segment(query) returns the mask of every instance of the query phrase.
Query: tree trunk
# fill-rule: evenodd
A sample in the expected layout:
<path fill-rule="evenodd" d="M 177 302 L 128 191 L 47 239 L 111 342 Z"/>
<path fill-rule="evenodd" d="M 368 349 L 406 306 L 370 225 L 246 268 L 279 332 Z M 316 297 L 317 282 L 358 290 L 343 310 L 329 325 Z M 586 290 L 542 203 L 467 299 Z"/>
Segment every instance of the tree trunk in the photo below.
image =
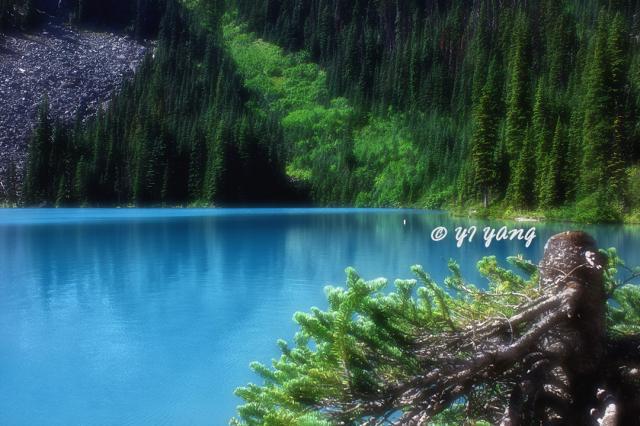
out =
<path fill-rule="evenodd" d="M 606 326 L 605 315 L 606 299 L 603 276 L 606 259 L 598 252 L 594 240 L 584 232 L 566 232 L 552 237 L 547 243 L 540 266 L 540 285 L 552 294 L 559 294 L 569 289 L 577 290 L 573 300 L 574 305 L 566 319 L 545 333 L 532 352 L 526 375 L 513 391 L 510 404 L 502 423 L 506 425 L 529 424 L 534 420 L 536 424 L 555 425 L 586 425 L 593 424 L 592 410 L 602 405 L 598 398 L 599 386 L 603 386 L 601 371 L 606 345 Z"/>
<path fill-rule="evenodd" d="M 482 418 L 505 426 L 554 425 L 596 425 L 621 426 L 638 424 L 640 416 L 640 335 L 608 336 L 606 317 L 607 297 L 604 274 L 608 259 L 598 251 L 594 240 L 584 232 L 565 232 L 549 238 L 539 268 L 539 297 L 520 303 L 510 317 L 483 318 L 443 333 L 426 332 L 415 340 L 413 349 L 416 359 L 422 366 L 420 373 L 379 385 L 377 390 L 341 404 L 334 402 L 332 408 L 344 423 L 368 417 L 372 424 L 385 424 L 390 416 L 400 412 L 404 414 L 392 423 L 401 426 L 426 424 L 441 412 L 464 398 L 471 418 Z M 495 389 L 496 393 L 488 393 L 486 389 Z"/>

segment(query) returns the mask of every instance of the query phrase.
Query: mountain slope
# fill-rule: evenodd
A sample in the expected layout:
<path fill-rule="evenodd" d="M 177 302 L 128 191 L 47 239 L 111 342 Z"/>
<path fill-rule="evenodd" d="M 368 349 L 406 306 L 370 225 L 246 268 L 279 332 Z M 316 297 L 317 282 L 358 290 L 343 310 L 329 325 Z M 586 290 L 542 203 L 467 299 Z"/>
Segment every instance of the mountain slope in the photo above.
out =
<path fill-rule="evenodd" d="M 184 205 L 237 204 L 291 201 L 296 198 L 284 176 L 280 162 L 280 129 L 270 117 L 252 114 L 245 106 L 251 97 L 220 44 L 216 8 L 191 12 L 179 2 L 167 1 L 158 35 L 158 45 L 152 57 L 148 56 L 133 81 L 125 85 L 106 110 L 86 124 L 78 122 L 74 128 L 59 126 L 53 127 L 45 105 L 31 145 L 24 195 L 26 204 L 71 205 Z"/>
<path fill-rule="evenodd" d="M 86 152 L 71 155 L 75 162 L 91 156 L 94 166 L 75 172 L 93 183 L 82 185 L 84 196 L 63 197 L 64 203 L 203 203 L 273 201 L 290 198 L 290 184 L 309 192 L 315 205 L 412 206 L 481 210 L 491 214 L 510 215 L 523 210 L 544 212 L 547 216 L 589 221 L 616 221 L 640 211 L 634 188 L 639 187 L 640 133 L 637 114 L 640 97 L 640 29 L 635 17 L 640 8 L 637 1 L 589 2 L 543 0 L 532 2 L 400 2 L 324 0 L 269 0 L 249 1 L 185 0 L 187 11 L 178 31 L 161 26 L 162 54 L 179 65 L 168 65 L 166 60 L 152 61 L 123 102 L 76 136 L 86 139 Z M 125 147 L 117 168 L 124 170 L 118 189 L 97 183 L 106 179 L 97 156 L 108 133 Z M 54 204 L 58 190 L 50 188 L 34 197 Z M 137 130 L 130 117 L 150 124 Z M 140 153 L 139 167 L 130 163 Z"/>
<path fill-rule="evenodd" d="M 52 115 L 61 121 L 72 122 L 78 114 L 82 117 L 93 114 L 110 98 L 114 90 L 120 86 L 126 78 L 130 78 L 139 65 L 146 51 L 146 47 L 129 38 L 108 33 L 98 33 L 76 30 L 66 27 L 56 18 L 48 16 L 48 22 L 37 31 L 26 34 L 10 34 L 5 37 L 3 48 L 0 52 L 0 106 L 0 181 L 6 182 L 7 187 L 16 185 L 8 183 L 20 178 L 26 157 L 28 139 L 35 122 L 37 108 L 44 96 L 48 96 Z M 15 198 L 12 189 L 10 198 Z"/>
<path fill-rule="evenodd" d="M 330 97 L 343 96 L 351 100 L 358 114 L 386 118 L 402 112 L 409 120 L 409 132 L 426 168 L 421 186 L 446 205 L 468 205 L 484 201 L 502 210 L 540 209 L 585 220 L 615 220 L 637 207 L 630 202 L 627 171 L 640 157 L 637 117 L 639 86 L 638 2 L 558 1 L 512 2 L 401 2 L 322 0 L 235 0 L 241 19 L 249 24 L 249 29 L 292 52 L 305 51 L 326 70 Z M 413 201 L 423 203 L 414 194 Z"/>

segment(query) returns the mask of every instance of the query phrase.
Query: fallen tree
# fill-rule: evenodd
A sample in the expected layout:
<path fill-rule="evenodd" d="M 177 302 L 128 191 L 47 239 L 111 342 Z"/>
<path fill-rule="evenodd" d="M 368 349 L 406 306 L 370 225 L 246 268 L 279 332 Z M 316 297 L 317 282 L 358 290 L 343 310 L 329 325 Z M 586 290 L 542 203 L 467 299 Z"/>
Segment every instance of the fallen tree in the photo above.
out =
<path fill-rule="evenodd" d="M 365 282 L 349 268 L 346 289 L 328 288 L 329 310 L 312 309 L 311 314 L 297 313 L 294 318 L 300 326 L 293 348 L 281 340 L 282 355 L 271 368 L 255 362 L 251 367 L 265 380 L 262 386 L 251 384 L 235 391 L 246 402 L 238 408 L 238 418 L 231 421 L 237 425 L 384 425 L 423 425 L 433 423 L 470 424 L 487 423 L 508 426 L 539 424 L 552 425 L 634 425 L 640 417 L 640 290 L 629 282 L 639 274 L 632 270 L 625 281 L 617 278 L 624 265 L 613 250 L 599 252 L 592 238 L 583 232 L 567 232 L 551 237 L 538 267 L 518 257 L 509 261 L 524 271 L 528 278 L 499 267 L 494 257 L 485 258 L 477 265 L 490 284 L 483 290 L 464 281 L 456 264 L 450 262 L 451 276 L 439 287 L 419 266 L 412 268 L 418 280 L 396 280 L 394 292 L 384 293 L 385 280 Z"/>

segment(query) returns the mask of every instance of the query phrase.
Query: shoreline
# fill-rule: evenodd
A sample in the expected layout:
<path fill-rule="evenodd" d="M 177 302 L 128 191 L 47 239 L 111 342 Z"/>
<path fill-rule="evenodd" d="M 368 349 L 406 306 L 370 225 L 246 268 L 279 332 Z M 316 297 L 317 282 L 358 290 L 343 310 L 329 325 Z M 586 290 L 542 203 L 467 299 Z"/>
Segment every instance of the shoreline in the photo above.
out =
<path fill-rule="evenodd" d="M 385 207 L 340 206 L 330 207 L 324 206 L 282 205 L 225 206 L 205 205 L 145 206 L 126 205 L 120 206 L 31 206 L 9 205 L 5 203 L 0 203 L 0 209 L 79 209 L 120 209 L 124 210 L 143 209 L 176 209 L 187 210 L 210 209 L 336 209 L 355 209 L 366 210 L 375 209 L 386 210 L 390 209 L 397 210 L 418 210 L 441 211 L 452 217 L 475 219 L 498 220 L 526 224 L 559 224 L 604 225 L 640 225 L 640 218 L 628 215 L 620 221 L 587 222 L 560 216 L 556 217 L 547 217 L 543 213 L 534 211 L 521 211 L 505 214 L 496 214 L 478 209 L 470 209 L 463 211 L 459 209 L 443 208 L 429 208 L 417 206 Z"/>
<path fill-rule="evenodd" d="M 513 221 L 520 223 L 561 223 L 591 225 L 603 225 L 607 224 L 616 225 L 640 225 L 640 218 L 636 215 L 624 215 L 622 219 L 618 221 L 583 221 L 564 215 L 560 215 L 553 217 L 549 217 L 542 212 L 536 211 L 520 211 L 504 214 L 495 214 L 491 212 L 483 211 L 472 209 L 465 211 L 446 209 L 452 216 L 459 217 L 464 217 L 480 219 L 501 220 Z"/>

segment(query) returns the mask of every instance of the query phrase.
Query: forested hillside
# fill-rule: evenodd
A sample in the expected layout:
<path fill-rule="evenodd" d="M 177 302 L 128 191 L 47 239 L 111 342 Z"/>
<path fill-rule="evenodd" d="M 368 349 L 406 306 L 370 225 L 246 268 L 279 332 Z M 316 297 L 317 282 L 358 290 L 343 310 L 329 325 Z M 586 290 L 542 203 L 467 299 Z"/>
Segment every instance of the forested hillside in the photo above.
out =
<path fill-rule="evenodd" d="M 45 101 L 41 108 L 39 122 L 31 144 L 24 193 L 24 201 L 30 205 L 48 204 L 63 205 L 135 205 L 164 204 L 168 205 L 289 201 L 292 196 L 286 185 L 278 150 L 279 126 L 268 117 L 257 117 L 249 114 L 244 105 L 250 97 L 221 46 L 218 21 L 223 11 L 213 3 L 193 14 L 177 2 L 167 1 L 160 26 L 158 45 L 153 56 L 147 58 L 133 81 L 125 85 L 107 109 L 86 123 L 78 121 L 74 128 L 52 121 Z"/>
<path fill-rule="evenodd" d="M 465 1 L 282 0 L 184 1 L 185 11 L 173 0 L 168 2 L 180 18 L 164 17 L 157 52 L 105 113 L 88 125 L 70 131 L 74 152 L 66 157 L 79 171 L 45 190 L 35 179 L 38 160 L 68 171 L 57 159 L 32 159 L 30 179 L 25 193 L 27 202 L 100 203 L 209 203 L 223 200 L 252 201 L 257 193 L 272 201 L 290 198 L 289 182 L 319 205 L 400 206 L 445 207 L 508 215 L 535 210 L 552 217 L 605 221 L 640 217 L 640 155 L 638 117 L 640 73 L 638 2 L 587 0 L 518 2 L 488 1 L 470 3 Z M 157 24 L 149 17 L 162 15 L 164 1 L 138 2 L 117 19 L 111 19 L 89 0 L 72 6 L 73 16 L 98 25 L 101 17 L 140 34 L 153 35 Z M 227 194 L 220 199 L 203 182 L 217 174 L 233 184 L 216 183 Z M 58 197 L 59 189 L 84 176 L 93 183 L 74 185 L 76 196 Z M 116 181 L 99 164 L 122 170 Z M 279 181 L 268 192 L 265 178 L 264 173 Z M 110 160 L 99 160 L 102 151 Z"/>
<path fill-rule="evenodd" d="M 351 193 L 352 201 L 359 199 L 381 204 L 434 202 L 461 205 L 475 201 L 498 205 L 503 209 L 550 209 L 578 203 L 578 211 L 563 211 L 603 219 L 616 219 L 630 204 L 629 176 L 637 176 L 631 167 L 640 156 L 636 113 L 638 100 L 638 3 L 633 1 L 564 1 L 506 2 L 498 1 L 402 2 L 319 0 L 254 1 L 236 0 L 241 19 L 257 34 L 291 51 L 305 51 L 326 70 L 329 97 L 343 96 L 350 100 L 365 122 L 402 122 L 410 147 L 418 152 L 418 169 L 415 155 L 406 156 L 397 167 L 407 175 L 397 183 L 412 182 L 419 188 L 408 201 L 368 198 L 379 175 L 359 184 Z M 348 158 L 354 151 L 350 140 L 339 146 Z M 368 163 L 351 165 L 349 177 Z M 372 138 L 371 149 L 375 152 L 380 141 Z"/>

